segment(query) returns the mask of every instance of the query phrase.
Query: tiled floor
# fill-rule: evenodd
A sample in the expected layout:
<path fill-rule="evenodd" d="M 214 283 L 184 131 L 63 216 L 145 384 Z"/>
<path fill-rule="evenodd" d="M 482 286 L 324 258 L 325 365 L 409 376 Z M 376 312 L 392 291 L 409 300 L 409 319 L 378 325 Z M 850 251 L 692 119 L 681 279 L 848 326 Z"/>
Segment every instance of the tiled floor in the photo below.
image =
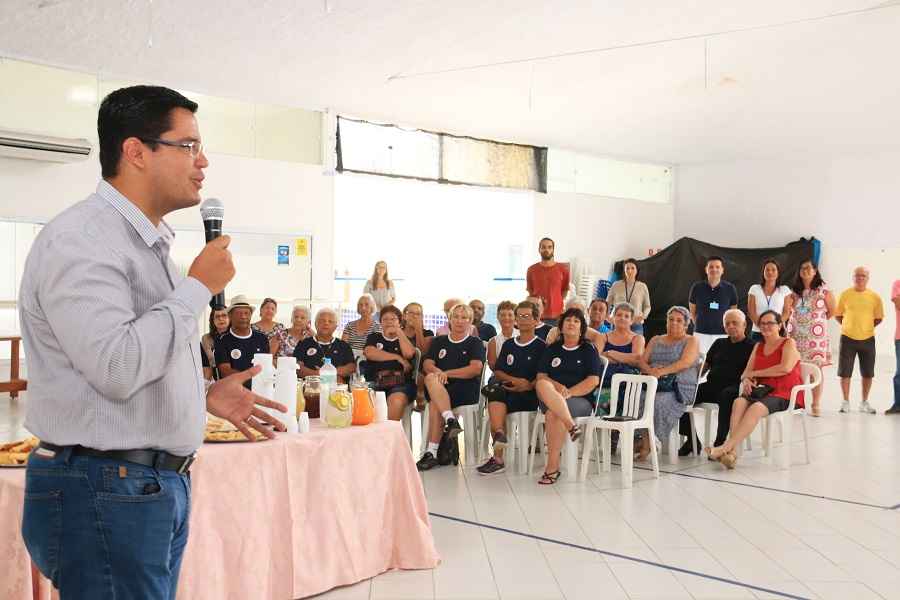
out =
<path fill-rule="evenodd" d="M 423 475 L 435 539 L 443 563 L 433 571 L 393 572 L 318 596 L 317 599 L 591 599 L 664 598 L 668 599 L 797 598 L 846 599 L 900 598 L 900 467 L 900 416 L 831 413 L 810 422 L 812 464 L 801 465 L 801 445 L 794 445 L 792 470 L 779 471 L 757 449 L 745 455 L 733 472 L 700 458 L 680 459 L 677 465 L 662 464 L 664 472 L 658 480 L 645 470 L 636 471 L 633 489 L 621 489 L 619 470 L 599 476 L 594 466 L 585 484 L 564 477 L 556 486 L 537 486 L 534 477 L 508 473 L 488 478 L 478 476 L 471 466 L 439 468 Z M 0 440 L 19 435 L 25 399 L 12 404 L 0 395 Z M 891 403 L 890 371 L 879 369 L 872 402 L 881 412 Z M 826 392 L 829 408 L 836 409 L 839 392 L 831 370 Z"/>

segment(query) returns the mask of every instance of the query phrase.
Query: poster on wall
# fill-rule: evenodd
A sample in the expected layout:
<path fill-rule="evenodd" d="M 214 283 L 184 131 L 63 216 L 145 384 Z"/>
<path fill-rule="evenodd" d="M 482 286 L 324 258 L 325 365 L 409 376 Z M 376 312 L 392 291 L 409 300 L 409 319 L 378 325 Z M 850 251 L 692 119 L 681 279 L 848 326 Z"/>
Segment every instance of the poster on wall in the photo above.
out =
<path fill-rule="evenodd" d="M 288 266 L 290 263 L 290 245 L 278 245 L 276 254 L 277 258 L 277 265 L 282 266 Z"/>

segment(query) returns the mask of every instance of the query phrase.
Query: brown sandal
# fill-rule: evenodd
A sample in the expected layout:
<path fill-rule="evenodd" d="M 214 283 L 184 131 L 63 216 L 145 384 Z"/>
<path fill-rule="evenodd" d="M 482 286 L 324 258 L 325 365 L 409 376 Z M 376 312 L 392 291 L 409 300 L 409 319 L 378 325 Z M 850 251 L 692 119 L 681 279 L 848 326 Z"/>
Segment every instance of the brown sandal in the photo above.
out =
<path fill-rule="evenodd" d="M 581 435 L 581 428 L 576 423 L 572 428 L 568 430 L 568 433 L 572 442 L 576 442 Z"/>
<path fill-rule="evenodd" d="M 550 473 L 544 472 L 542 476 L 538 481 L 538 485 L 551 485 L 555 484 L 561 475 L 561 472 L 557 470 L 556 472 Z"/>

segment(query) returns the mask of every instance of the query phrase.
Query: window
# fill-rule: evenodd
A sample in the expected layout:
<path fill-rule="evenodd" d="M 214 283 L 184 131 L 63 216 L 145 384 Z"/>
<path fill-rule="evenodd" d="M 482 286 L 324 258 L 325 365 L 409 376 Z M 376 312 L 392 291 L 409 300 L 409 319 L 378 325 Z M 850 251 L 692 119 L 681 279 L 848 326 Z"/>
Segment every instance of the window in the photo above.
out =
<path fill-rule="evenodd" d="M 372 123 L 339 117 L 337 136 L 337 170 L 351 172 L 435 181 L 441 183 L 451 183 L 530 190 L 546 193 L 547 165 L 547 148 L 512 144 Z"/>

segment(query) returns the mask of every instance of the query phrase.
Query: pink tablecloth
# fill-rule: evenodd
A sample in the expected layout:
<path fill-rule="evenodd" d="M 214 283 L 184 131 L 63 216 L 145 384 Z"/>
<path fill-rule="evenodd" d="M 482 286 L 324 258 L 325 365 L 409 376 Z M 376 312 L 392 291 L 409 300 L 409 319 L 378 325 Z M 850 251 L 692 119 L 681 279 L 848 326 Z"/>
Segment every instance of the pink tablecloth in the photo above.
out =
<path fill-rule="evenodd" d="M 432 538 L 423 490 L 399 423 L 390 422 L 338 430 L 315 429 L 307 434 L 293 436 L 281 435 L 277 440 L 259 443 L 204 445 L 192 471 L 193 494 L 190 536 L 179 584 L 179 598 L 217 600 L 255 598 L 288 599 L 304 597 L 369 578 L 390 569 L 428 569 L 440 562 Z M 25 470 L 0 470 L 0 592 L 5 600 L 34 599 L 30 562 L 19 533 Z M 38 597 L 47 597 L 47 582 L 42 580 Z"/>

